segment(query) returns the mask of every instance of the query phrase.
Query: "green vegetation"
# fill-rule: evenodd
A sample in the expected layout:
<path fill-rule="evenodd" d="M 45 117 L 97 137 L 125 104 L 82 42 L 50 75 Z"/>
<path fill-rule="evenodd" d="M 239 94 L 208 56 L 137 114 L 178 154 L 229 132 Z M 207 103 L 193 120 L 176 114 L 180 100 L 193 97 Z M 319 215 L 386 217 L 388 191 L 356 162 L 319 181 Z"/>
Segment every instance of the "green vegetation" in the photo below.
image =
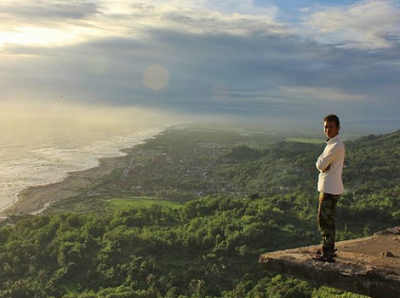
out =
<path fill-rule="evenodd" d="M 258 270 L 257 261 L 260 254 L 275 250 L 315 244 L 320 241 L 315 222 L 317 204 L 315 160 L 324 148 L 323 144 L 290 142 L 266 132 L 206 130 L 189 127 L 184 129 L 172 129 L 140 146 L 126 151 L 129 155 L 122 157 L 126 166 L 103 178 L 83 195 L 64 202 L 57 203 L 47 210 L 47 215 L 11 218 L 13 224 L 0 228 L 0 297 L 36 298 L 49 297 L 75 298 L 104 297 L 169 297 L 328 298 L 359 298 L 363 296 L 338 291 L 324 287 L 316 288 L 305 282 L 282 276 L 274 276 Z M 400 156 L 400 131 L 386 136 L 368 136 L 346 143 L 346 167 L 344 173 L 346 191 L 338 204 L 338 240 L 366 236 L 378 230 L 400 224 L 400 169 L 396 166 Z M 64 209 L 78 212 L 63 213 Z"/>
<path fill-rule="evenodd" d="M 310 138 L 303 138 L 295 137 L 291 137 L 286 139 L 287 142 L 294 142 L 305 143 L 320 144 L 325 142 L 326 141 L 320 138 L 318 139 Z"/>
<path fill-rule="evenodd" d="M 133 207 L 105 215 L 75 213 L 19 219 L 14 225 L 0 229 L 0 239 L 3 245 L 0 249 L 0 262 L 3 268 L 0 272 L 0 297 L 189 297 L 307 297 L 320 291 L 303 282 L 278 276 L 274 277 L 257 270 L 257 257 L 264 252 L 313 243 L 318 239 L 313 223 L 300 216 L 293 216 L 303 203 L 292 196 L 267 198 L 239 198 L 207 197 L 189 202 L 178 210 L 158 205 L 147 207 Z M 291 205 L 285 212 L 277 206 Z M 287 212 L 293 215 L 288 217 Z"/>
<path fill-rule="evenodd" d="M 193 126 L 179 126 L 167 130 L 156 137 L 131 149 L 124 150 L 128 155 L 118 158 L 125 168 L 119 168 L 109 175 L 98 180 L 84 194 L 67 201 L 62 201 L 51 205 L 45 213 L 52 214 L 68 211 L 81 212 L 87 212 L 94 209 L 98 212 L 102 209 L 109 207 L 107 201 L 112 198 L 155 197 L 163 200 L 179 202 L 183 203 L 207 195 L 242 195 L 246 194 L 237 186 L 233 185 L 231 180 L 220 176 L 215 170 L 219 165 L 220 158 L 231 153 L 232 149 L 250 146 L 258 156 L 258 151 L 277 142 L 286 139 L 285 135 L 277 136 L 266 130 L 224 129 L 205 126 L 201 127 Z"/>
<path fill-rule="evenodd" d="M 174 208 L 178 208 L 182 206 L 179 202 L 169 201 L 164 200 L 155 198 L 145 197 L 134 197 L 132 198 L 121 198 L 123 199 L 116 198 L 110 199 L 109 202 L 111 204 L 111 208 L 121 210 L 119 209 L 124 209 L 128 207 L 149 207 L 156 204 L 159 205 Z"/>

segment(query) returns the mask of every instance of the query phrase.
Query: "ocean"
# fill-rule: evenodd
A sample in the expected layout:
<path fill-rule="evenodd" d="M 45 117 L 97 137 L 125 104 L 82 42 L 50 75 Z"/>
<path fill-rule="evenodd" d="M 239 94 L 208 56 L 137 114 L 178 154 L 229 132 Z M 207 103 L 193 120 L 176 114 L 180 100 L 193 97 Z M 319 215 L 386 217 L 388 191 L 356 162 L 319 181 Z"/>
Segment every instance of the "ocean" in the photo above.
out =
<path fill-rule="evenodd" d="M 55 127 L 42 125 L 29 127 L 25 125 L 19 126 L 15 125 L 3 127 L 0 133 L 0 210 L 3 211 L 17 200 L 19 192 L 28 187 L 55 183 L 63 180 L 71 172 L 84 170 L 98 166 L 99 160 L 104 157 L 115 157 L 125 155 L 120 150 L 126 148 L 130 148 L 159 133 L 166 128 L 160 127 L 141 127 L 117 130 L 118 129 L 90 128 L 64 127 L 60 130 L 60 126 Z"/>

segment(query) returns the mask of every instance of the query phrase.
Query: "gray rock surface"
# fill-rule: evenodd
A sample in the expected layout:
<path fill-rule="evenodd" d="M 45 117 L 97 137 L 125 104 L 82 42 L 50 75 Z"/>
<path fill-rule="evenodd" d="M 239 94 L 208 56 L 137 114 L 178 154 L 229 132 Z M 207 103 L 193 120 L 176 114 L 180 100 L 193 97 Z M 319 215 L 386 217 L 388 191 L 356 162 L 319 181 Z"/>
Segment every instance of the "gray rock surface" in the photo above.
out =
<path fill-rule="evenodd" d="M 313 260 L 314 252 L 320 246 L 312 246 L 267 253 L 260 256 L 259 260 L 259 264 L 262 269 L 281 274 L 290 275 L 310 282 L 319 286 L 323 285 L 376 298 L 400 298 L 400 227 L 395 227 L 375 234 L 371 237 L 339 242 L 336 244 L 337 252 L 336 263 L 326 263 Z"/>

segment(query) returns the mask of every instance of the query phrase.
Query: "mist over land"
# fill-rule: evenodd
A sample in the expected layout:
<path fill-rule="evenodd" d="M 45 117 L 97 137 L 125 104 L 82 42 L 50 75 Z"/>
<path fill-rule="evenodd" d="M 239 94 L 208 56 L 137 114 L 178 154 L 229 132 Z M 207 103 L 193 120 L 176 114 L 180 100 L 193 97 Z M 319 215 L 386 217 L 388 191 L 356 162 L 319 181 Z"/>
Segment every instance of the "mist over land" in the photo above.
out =
<path fill-rule="evenodd" d="M 0 151 L 0 170 L 2 174 L 0 181 L 0 209 L 4 210 L 16 201 L 18 194 L 29 187 L 56 183 L 66 179 L 71 172 L 83 171 L 98 166 L 100 158 L 124 155 L 119 150 L 129 148 L 138 144 L 170 127 L 198 127 L 199 131 L 220 131 L 222 136 L 233 132 L 247 134 L 259 133 L 262 138 L 269 135 L 267 143 L 288 140 L 300 141 L 305 140 L 318 143 L 323 142 L 322 121 L 315 121 L 308 119 L 256 118 L 221 115 L 188 115 L 167 113 L 148 109 L 123 108 L 57 104 L 50 105 L 18 106 L 11 112 L 3 114 L 0 121 L 4 129 L 0 132 L 0 136 L 4 143 Z M 393 132 L 399 123 L 395 121 L 361 121 L 357 122 L 343 122 L 341 134 L 344 140 L 354 140 L 364 135 L 379 134 Z M 39 191 L 36 196 L 41 203 L 24 203 L 20 210 L 30 210 L 29 213 L 35 214 L 51 202 L 79 195 L 74 189 L 80 184 L 85 185 L 85 180 L 93 178 L 75 177 L 72 183 L 67 182 L 60 190 L 51 192 L 51 196 Z M 110 166 L 108 170 L 99 169 L 98 175 L 107 175 L 118 166 Z M 31 196 L 24 191 L 24 198 Z"/>

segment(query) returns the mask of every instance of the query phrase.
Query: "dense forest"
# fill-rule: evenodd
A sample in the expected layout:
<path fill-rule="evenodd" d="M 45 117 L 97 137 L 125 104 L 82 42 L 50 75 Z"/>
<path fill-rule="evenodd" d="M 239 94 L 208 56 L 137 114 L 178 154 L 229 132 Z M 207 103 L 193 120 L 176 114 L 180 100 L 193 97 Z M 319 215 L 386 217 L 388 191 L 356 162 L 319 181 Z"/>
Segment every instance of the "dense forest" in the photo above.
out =
<path fill-rule="evenodd" d="M 317 203 L 315 161 L 325 144 L 290 142 L 277 137 L 216 132 L 197 132 L 179 129 L 171 130 L 140 146 L 125 158 L 141 159 L 141 166 L 130 174 L 124 169 L 119 169 L 87 192 L 100 194 L 89 199 L 99 201 L 104 209 L 91 212 L 60 212 L 60 208 L 53 208 L 55 214 L 14 217 L 0 229 L 0 297 L 36 298 L 47 297 L 79 298 L 100 297 L 219 297 L 312 298 L 337 297 L 358 298 L 363 296 L 342 292 L 324 287 L 317 288 L 305 282 L 287 277 L 260 271 L 257 266 L 258 256 L 265 252 L 319 243 L 319 237 L 315 222 Z M 400 170 L 397 166 L 400 155 L 400 131 L 388 135 L 363 137 L 346 143 L 346 166 L 344 172 L 346 191 L 339 202 L 337 215 L 339 240 L 365 236 L 381 229 L 397 225 L 400 221 Z M 128 200 L 130 188 L 133 197 L 138 188 L 124 187 L 127 178 L 133 179 L 140 169 L 143 179 L 152 179 L 151 171 L 169 172 L 153 181 L 154 187 L 139 189 L 169 201 L 175 193 L 181 206 L 173 208 L 158 203 L 147 207 L 134 205 L 126 208 L 110 208 L 110 192 L 116 191 L 118 196 Z M 152 151 L 158 156 L 166 154 L 168 158 L 160 161 L 142 154 Z M 86 199 L 82 196 L 71 199 L 70 203 Z M 197 187 L 196 192 L 189 191 L 193 183 Z M 193 198 L 194 193 L 205 193 L 198 198 Z"/>

